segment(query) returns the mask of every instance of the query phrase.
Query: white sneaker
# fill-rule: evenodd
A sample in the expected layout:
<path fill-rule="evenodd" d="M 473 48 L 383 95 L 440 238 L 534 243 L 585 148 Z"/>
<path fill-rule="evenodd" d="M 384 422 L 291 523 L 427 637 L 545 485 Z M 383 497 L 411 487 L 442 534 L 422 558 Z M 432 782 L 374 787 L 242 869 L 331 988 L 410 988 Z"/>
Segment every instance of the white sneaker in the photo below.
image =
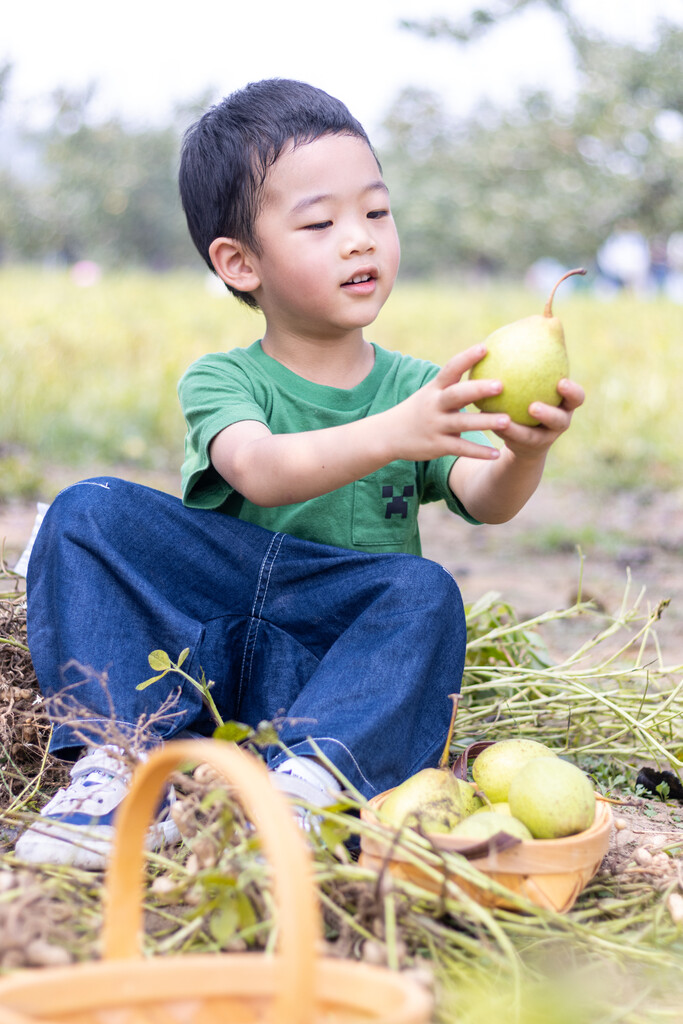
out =
<path fill-rule="evenodd" d="M 298 758 L 288 758 L 271 771 L 271 779 L 275 787 L 295 802 L 293 809 L 300 827 L 307 832 L 317 832 L 321 818 L 308 807 L 298 806 L 295 801 L 301 801 L 314 807 L 322 808 L 330 806 L 338 802 L 342 786 L 330 772 L 311 757 Z"/>
<path fill-rule="evenodd" d="M 67 788 L 59 790 L 40 813 L 40 817 L 21 836 L 14 847 L 17 858 L 27 863 L 46 863 L 70 865 L 85 869 L 98 870 L 105 867 L 115 832 L 115 813 L 128 791 L 131 772 L 117 755 L 117 747 L 104 747 L 89 750 L 87 754 L 75 763 L 70 773 L 72 781 Z M 180 833 L 168 813 L 176 795 L 170 788 L 155 822 L 148 831 L 146 847 L 153 850 L 179 841 Z"/>

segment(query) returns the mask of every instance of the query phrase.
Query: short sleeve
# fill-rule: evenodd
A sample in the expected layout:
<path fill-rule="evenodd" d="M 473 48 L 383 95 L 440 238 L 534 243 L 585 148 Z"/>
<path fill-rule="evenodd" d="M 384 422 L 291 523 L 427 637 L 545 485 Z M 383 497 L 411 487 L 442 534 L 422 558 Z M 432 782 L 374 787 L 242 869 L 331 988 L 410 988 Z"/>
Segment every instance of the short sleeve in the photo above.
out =
<path fill-rule="evenodd" d="M 480 525 L 480 521 L 469 514 L 464 506 L 449 487 L 448 478 L 453 465 L 457 460 L 458 456 L 444 456 L 424 464 L 425 468 L 425 475 L 422 493 L 422 503 L 427 503 L 444 500 L 449 510 L 460 516 L 466 521 L 474 525 Z M 482 431 L 467 431 L 461 435 L 463 439 L 490 447 L 494 446 L 491 441 Z"/>
<path fill-rule="evenodd" d="M 209 455 L 210 442 L 222 430 L 236 422 L 251 420 L 268 424 L 267 393 L 254 379 L 243 359 L 235 358 L 233 353 L 219 353 L 203 357 L 190 366 L 178 383 L 178 393 L 182 410 L 187 426 L 185 442 L 185 457 L 181 474 L 183 501 L 188 505 L 201 508 L 217 508 L 232 494 L 232 488 L 212 466 Z"/>

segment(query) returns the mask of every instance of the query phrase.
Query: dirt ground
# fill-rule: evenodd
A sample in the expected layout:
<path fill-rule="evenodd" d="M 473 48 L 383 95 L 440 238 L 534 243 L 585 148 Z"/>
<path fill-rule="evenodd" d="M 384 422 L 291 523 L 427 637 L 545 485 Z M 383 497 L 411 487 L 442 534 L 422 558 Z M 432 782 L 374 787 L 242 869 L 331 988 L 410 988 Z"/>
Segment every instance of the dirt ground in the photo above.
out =
<path fill-rule="evenodd" d="M 423 508 L 421 523 L 424 554 L 446 566 L 458 580 L 466 604 L 493 590 L 524 620 L 557 608 L 571 607 L 576 600 L 581 564 L 576 548 L 579 543 L 584 555 L 582 597 L 593 601 L 608 616 L 618 614 L 630 571 L 630 608 L 643 588 L 642 611 L 669 599 L 656 631 L 664 664 L 683 672 L 683 492 L 642 493 L 624 492 L 606 497 L 546 481 L 524 510 L 509 525 L 471 528 L 438 505 Z M 632 790 L 613 806 L 614 825 L 608 853 L 601 866 L 599 878 L 642 882 L 645 889 L 654 890 L 674 922 L 683 918 L 683 860 L 680 855 L 683 824 L 683 801 L 636 797 Z M 0 908 L 0 933 L 12 933 L 19 936 L 8 953 L 0 954 L 0 968 L 54 963 L 55 947 L 63 943 L 66 909 L 43 892 L 45 881 L 38 873 L 10 868 L 0 869 L 0 889 L 20 888 L 24 894 L 19 909 L 7 899 Z M 0 543 L 4 540 L 4 561 L 12 568 L 31 534 L 36 503 L 17 502 L 0 506 Z M 17 743 L 36 745 L 34 691 L 21 688 L 21 679 L 3 687 L 11 706 Z M 544 637 L 557 654 L 569 654 L 596 629 L 595 617 L 554 623 Z M 177 494 L 175 479 L 146 475 L 137 479 Z M 11 849 L 15 830 L 6 831 L 0 839 L 0 854 Z M 600 905 L 606 914 L 621 915 L 619 902 L 603 900 Z M 42 780 L 51 787 L 61 781 L 49 773 Z M 78 955 L 92 956 L 89 946 Z"/>
<path fill-rule="evenodd" d="M 442 504 L 422 507 L 421 531 L 424 554 L 446 566 L 457 580 L 467 604 L 492 591 L 498 592 L 522 620 L 575 603 L 581 576 L 581 595 L 609 615 L 618 615 L 629 579 L 628 606 L 632 606 L 641 594 L 640 607 L 644 612 L 668 599 L 656 631 L 665 665 L 683 666 L 683 491 L 626 491 L 601 494 L 546 480 L 524 509 L 509 524 L 472 527 L 448 513 Z M 30 535 L 35 513 L 35 502 L 16 502 L 0 505 L 0 543 L 4 540 L 5 564 L 13 567 Z M 595 630 L 594 618 L 587 624 L 571 620 L 549 626 L 545 641 L 559 653 L 571 654 L 583 639 L 581 628 Z M 176 476 L 120 471 L 122 475 L 176 494 L 178 485 Z M 66 471 L 53 482 L 55 489 L 78 478 Z"/>
<path fill-rule="evenodd" d="M 422 531 L 424 554 L 444 564 L 458 580 L 465 601 L 470 603 L 489 591 L 497 591 L 523 621 L 553 609 L 572 607 L 581 582 L 581 599 L 592 600 L 599 610 L 610 616 L 618 616 L 628 586 L 628 608 L 640 599 L 639 610 L 646 612 L 669 600 L 655 629 L 666 666 L 683 666 L 683 491 L 637 493 L 632 490 L 605 495 L 578 490 L 566 485 L 544 482 L 525 508 L 508 524 L 472 528 L 456 520 L 440 505 L 423 508 Z M 582 632 L 595 632 L 595 618 L 587 622 L 569 620 L 547 627 L 546 642 L 559 653 L 571 654 L 583 639 Z"/>

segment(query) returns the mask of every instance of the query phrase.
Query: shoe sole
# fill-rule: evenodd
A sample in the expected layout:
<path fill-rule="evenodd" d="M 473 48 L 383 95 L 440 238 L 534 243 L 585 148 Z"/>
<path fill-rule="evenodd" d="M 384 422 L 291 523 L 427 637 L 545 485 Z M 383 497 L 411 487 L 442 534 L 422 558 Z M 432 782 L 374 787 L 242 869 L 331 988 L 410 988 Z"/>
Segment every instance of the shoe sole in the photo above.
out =
<path fill-rule="evenodd" d="M 57 823 L 45 821 L 36 823 L 20 837 L 15 846 L 15 856 L 24 863 L 65 865 L 91 870 L 105 869 L 115 833 L 115 826 L 95 826 L 89 831 L 76 834 L 75 829 L 61 826 Z M 148 831 L 145 846 L 149 850 L 158 850 L 165 846 L 178 844 L 182 836 L 174 822 L 170 819 L 153 825 Z"/>

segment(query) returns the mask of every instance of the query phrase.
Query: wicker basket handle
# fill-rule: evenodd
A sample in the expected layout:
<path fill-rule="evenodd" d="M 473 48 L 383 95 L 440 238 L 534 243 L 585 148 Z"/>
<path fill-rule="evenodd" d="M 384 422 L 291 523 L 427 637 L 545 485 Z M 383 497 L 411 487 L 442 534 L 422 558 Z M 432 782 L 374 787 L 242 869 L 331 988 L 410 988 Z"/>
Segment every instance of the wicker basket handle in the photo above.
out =
<path fill-rule="evenodd" d="M 266 855 L 273 869 L 275 894 L 278 908 L 278 961 L 273 1017 L 280 1024 L 313 1024 L 316 945 L 319 935 L 319 916 L 314 887 L 310 853 L 295 823 L 287 800 L 273 788 L 264 765 L 232 744 L 210 740 L 171 741 L 151 752 L 147 761 L 139 765 L 133 776 L 129 793 L 120 807 L 114 844 L 105 882 L 105 910 L 102 939 L 104 959 L 112 960 L 141 958 L 143 875 L 143 849 L 146 832 L 168 776 L 184 763 L 207 763 L 221 773 L 236 790 L 250 817 L 258 828 Z"/>

